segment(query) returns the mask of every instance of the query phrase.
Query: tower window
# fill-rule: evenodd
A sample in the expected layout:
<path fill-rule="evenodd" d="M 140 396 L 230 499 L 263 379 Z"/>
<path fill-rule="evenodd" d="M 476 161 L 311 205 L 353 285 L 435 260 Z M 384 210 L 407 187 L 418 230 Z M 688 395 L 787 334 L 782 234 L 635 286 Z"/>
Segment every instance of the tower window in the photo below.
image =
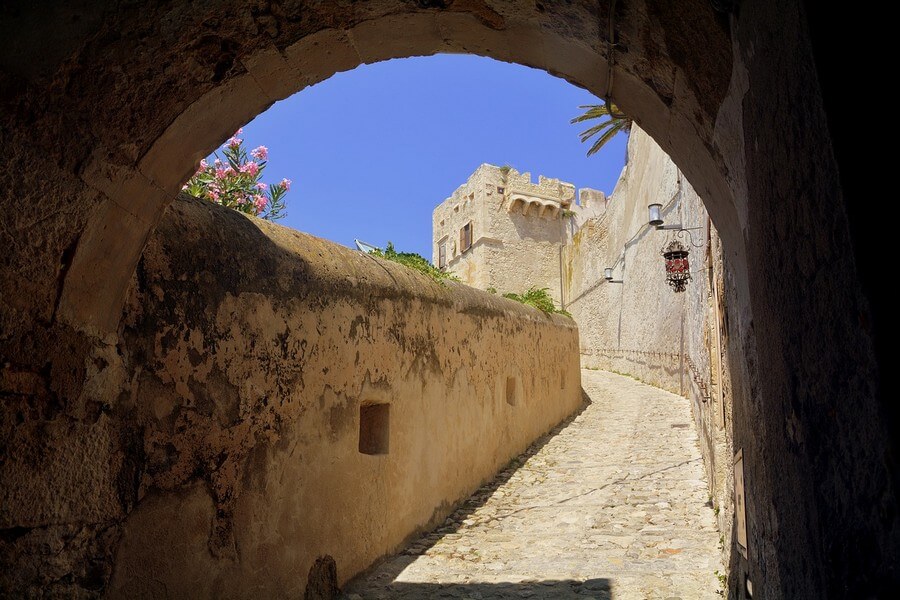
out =
<path fill-rule="evenodd" d="M 468 250 L 472 245 L 473 241 L 473 224 L 471 221 L 464 226 L 460 231 L 460 252 L 464 252 Z"/>

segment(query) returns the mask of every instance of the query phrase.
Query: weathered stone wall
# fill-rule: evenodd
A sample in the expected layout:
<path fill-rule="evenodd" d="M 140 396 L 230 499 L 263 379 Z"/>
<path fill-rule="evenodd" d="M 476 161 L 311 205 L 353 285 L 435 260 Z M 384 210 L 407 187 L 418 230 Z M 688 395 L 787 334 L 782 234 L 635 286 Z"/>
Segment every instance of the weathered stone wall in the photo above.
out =
<path fill-rule="evenodd" d="M 576 318 L 582 330 L 581 345 L 585 366 L 615 368 L 615 359 L 635 364 L 628 371 L 653 385 L 678 393 L 683 392 L 679 363 L 671 358 L 681 355 L 681 322 L 686 294 L 676 294 L 665 284 L 663 262 L 660 251 L 673 234 L 649 228 L 647 206 L 652 201 L 664 204 L 664 217 L 669 224 L 682 221 L 686 205 L 697 206 L 703 215 L 682 223 L 686 226 L 701 226 L 704 230 L 691 232 L 705 242 L 706 216 L 696 194 L 671 160 L 643 131 L 635 127 L 629 139 L 627 163 L 601 217 L 587 221 L 574 235 L 572 244 L 567 248 L 567 276 L 570 281 L 567 308 Z M 626 358 L 624 353 L 643 351 L 654 357 L 646 359 Z M 624 283 L 609 283 L 604 280 L 604 270 L 612 266 L 614 279 Z M 690 256 L 695 271 L 697 255 L 695 250 Z M 701 282 L 695 280 L 689 290 L 696 290 Z M 622 357 L 605 357 L 614 351 Z"/>
<path fill-rule="evenodd" d="M 563 216 L 563 210 L 568 210 L 574 200 L 575 189 L 572 184 L 540 175 L 536 183 L 532 181 L 531 174 L 510 168 L 507 172 L 501 172 L 504 190 L 503 202 L 498 204 L 492 213 L 492 236 L 502 242 L 492 250 L 491 263 L 493 285 L 501 293 L 512 292 L 521 294 L 532 287 L 545 288 L 557 303 L 561 303 L 563 282 L 563 259 L 562 250 L 569 233 L 569 220 Z M 523 207 L 520 199 L 544 201 L 544 206 L 533 205 L 527 208 Z"/>
<path fill-rule="evenodd" d="M 20 565 L 7 545 L 3 563 L 19 570 L 3 574 L 4 590 L 53 589 L 53 571 L 94 563 L 99 588 L 111 574 L 111 597 L 147 597 L 165 594 L 183 597 L 302 597 L 309 569 L 318 555 L 335 558 L 340 582 L 357 573 L 417 532 L 440 523 L 452 508 L 536 438 L 575 410 L 582 403 L 575 324 L 459 284 L 441 285 L 410 269 L 201 201 L 182 198 L 171 207 L 143 253 L 126 306 L 117 358 L 92 365 L 120 390 L 117 405 L 98 407 L 94 423 L 62 433 L 21 427 L 9 433 L 8 447 L 15 450 L 30 439 L 47 439 L 37 464 L 24 451 L 12 452 L 0 466 L 3 526 L 63 521 L 86 533 L 101 527 L 107 537 L 93 551 L 63 546 L 38 565 L 30 558 Z M 360 452 L 361 419 L 367 405 L 389 403 L 386 454 L 372 455 Z M 19 550 L 39 541 L 40 531 L 18 538 Z"/>
<path fill-rule="evenodd" d="M 446 269 L 452 272 L 467 284 L 480 289 L 489 288 L 490 272 L 483 266 L 489 263 L 484 259 L 488 248 L 493 242 L 488 233 L 490 229 L 489 217 L 490 205 L 488 199 L 496 193 L 496 186 L 492 180 L 490 172 L 482 164 L 470 178 L 434 209 L 432 226 L 433 240 L 433 264 L 439 265 L 439 247 L 442 243 L 446 250 Z M 461 229 L 470 221 L 473 226 L 472 246 L 464 251 L 461 245 Z M 489 193 L 493 195 L 486 199 L 481 191 L 490 186 Z"/>
<path fill-rule="evenodd" d="M 627 163 L 602 216 L 586 221 L 566 249 L 569 287 L 567 309 L 579 325 L 582 365 L 624 373 L 691 399 L 714 504 L 726 542 L 730 540 L 732 512 L 731 451 L 731 394 L 720 385 L 727 376 L 721 339 L 722 325 L 715 299 L 721 297 L 725 271 L 720 243 L 700 198 L 664 151 L 644 132 L 635 126 L 629 138 Z M 692 280 L 683 293 L 675 293 L 666 283 L 661 249 L 672 239 L 679 239 L 688 249 Z M 663 217 L 668 225 L 680 224 L 691 229 L 690 236 L 648 227 L 648 203 L 663 203 Z M 614 267 L 614 283 L 603 278 L 604 267 Z"/>
<path fill-rule="evenodd" d="M 573 185 L 540 175 L 537 183 L 531 181 L 530 173 L 521 173 L 511 168 L 483 164 L 451 196 L 436 207 L 433 213 L 433 262 L 439 264 L 439 245 L 445 240 L 448 261 L 447 269 L 467 284 L 480 289 L 493 289 L 502 294 L 508 292 L 522 293 L 531 287 L 545 288 L 557 302 L 561 302 L 563 282 L 563 263 L 562 248 L 570 234 L 570 223 L 561 211 L 570 207 L 576 193 Z M 459 253 L 460 229 L 471 220 L 474 226 L 474 242 L 472 248 Z M 544 202 L 540 207 L 521 204 L 523 199 Z"/>

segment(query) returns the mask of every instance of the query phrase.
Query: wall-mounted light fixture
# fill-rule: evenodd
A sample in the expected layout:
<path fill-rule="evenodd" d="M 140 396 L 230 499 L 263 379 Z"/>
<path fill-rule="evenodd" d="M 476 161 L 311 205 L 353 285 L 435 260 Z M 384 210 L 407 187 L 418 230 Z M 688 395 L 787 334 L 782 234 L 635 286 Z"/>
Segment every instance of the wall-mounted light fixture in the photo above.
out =
<path fill-rule="evenodd" d="M 682 224 L 664 225 L 664 221 L 661 215 L 662 205 L 658 203 L 653 203 L 648 205 L 649 218 L 647 223 L 652 227 L 654 227 L 658 230 L 674 230 L 683 231 L 701 229 L 701 227 L 687 228 L 683 227 Z"/>
<path fill-rule="evenodd" d="M 649 212 L 649 225 L 654 227 L 658 227 L 662 226 L 664 222 L 661 216 L 662 205 L 658 203 L 653 203 L 648 206 Z"/>
<path fill-rule="evenodd" d="M 673 240 L 662 252 L 665 261 L 666 279 L 668 284 L 672 287 L 675 292 L 683 292 L 688 282 L 692 279 L 689 267 L 688 256 L 689 252 L 687 248 L 677 240 Z"/>
<path fill-rule="evenodd" d="M 688 258 L 689 250 L 680 242 L 671 238 L 670 243 L 662 249 L 661 253 L 665 260 L 666 281 L 677 292 L 683 292 L 688 282 L 692 279 L 690 271 Z M 699 248 L 704 246 L 703 242 L 697 245 L 694 241 L 692 231 L 704 229 L 700 227 L 685 228 L 682 224 L 665 225 L 662 216 L 662 205 L 658 203 L 650 203 L 648 207 L 648 225 L 658 230 L 671 230 L 676 232 L 674 236 L 684 239 L 685 233 L 690 241 L 690 246 Z"/>
<path fill-rule="evenodd" d="M 619 283 L 619 284 L 623 283 L 623 280 L 613 280 L 613 268 L 604 268 L 604 278 L 607 283 Z"/>

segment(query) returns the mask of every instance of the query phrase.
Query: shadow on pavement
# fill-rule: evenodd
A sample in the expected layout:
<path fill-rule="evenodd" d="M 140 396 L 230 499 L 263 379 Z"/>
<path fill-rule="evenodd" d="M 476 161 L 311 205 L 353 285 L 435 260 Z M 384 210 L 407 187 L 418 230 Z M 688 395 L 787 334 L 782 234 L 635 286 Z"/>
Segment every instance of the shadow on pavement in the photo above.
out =
<path fill-rule="evenodd" d="M 532 457 L 540 451 L 550 440 L 574 421 L 592 403 L 587 393 L 582 387 L 582 403 L 576 411 L 534 442 L 520 455 L 512 460 L 490 481 L 484 484 L 458 506 L 446 519 L 444 523 L 429 533 L 421 533 L 411 538 L 396 555 L 383 557 L 344 586 L 350 593 L 346 598 L 352 598 L 354 583 L 373 578 L 384 583 L 377 596 L 361 596 L 357 593 L 356 598 L 470 598 L 474 599 L 515 598 L 610 598 L 609 594 L 586 595 L 583 590 L 579 595 L 571 591 L 579 586 L 583 588 L 591 582 L 608 581 L 603 579 L 589 580 L 583 583 L 573 580 L 520 583 L 437 584 L 401 583 L 391 583 L 408 565 L 447 535 L 456 533 L 462 528 L 464 520 L 474 513 Z M 400 596 L 395 586 L 421 586 L 421 591 Z M 489 595 L 475 588 L 483 587 L 493 589 L 498 586 L 513 586 L 510 592 L 504 588 Z M 435 594 L 445 594 L 444 588 L 457 590 L 454 595 L 430 595 Z M 559 596 L 564 586 L 569 596 Z M 548 590 L 550 584 L 558 586 Z M 530 595 L 532 587 L 535 595 Z"/>
<path fill-rule="evenodd" d="M 486 583 L 438 583 L 396 582 L 387 584 L 376 592 L 369 592 L 365 595 L 350 593 L 341 597 L 345 600 L 376 600 L 463 599 L 492 600 L 521 599 L 534 600 L 611 600 L 613 596 L 610 590 L 611 580 L 604 578 L 596 578 L 583 581 L 569 580 L 554 580 Z"/>

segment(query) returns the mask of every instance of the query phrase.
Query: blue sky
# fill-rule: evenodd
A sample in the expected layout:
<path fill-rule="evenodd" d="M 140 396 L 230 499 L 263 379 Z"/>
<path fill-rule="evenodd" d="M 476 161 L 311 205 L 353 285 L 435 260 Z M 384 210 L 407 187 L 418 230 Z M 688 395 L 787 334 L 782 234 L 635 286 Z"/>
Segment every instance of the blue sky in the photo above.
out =
<path fill-rule="evenodd" d="M 581 144 L 578 135 L 585 127 L 568 123 L 579 111 L 579 105 L 599 102 L 593 95 L 542 71 L 473 56 L 440 55 L 431 57 L 392 60 L 341 73 L 276 104 L 244 127 L 245 148 L 267 145 L 271 156 L 262 180 L 271 183 L 286 177 L 294 181 L 287 200 L 287 216 L 280 223 L 351 247 L 355 237 L 382 247 L 390 239 L 398 250 L 418 252 L 431 260 L 431 215 L 433 208 L 452 193 L 481 163 L 508 164 L 521 171 L 561 178 L 580 187 L 592 187 L 610 193 L 624 163 L 626 136 L 620 135 L 591 159 L 585 156 L 588 144 Z"/>

